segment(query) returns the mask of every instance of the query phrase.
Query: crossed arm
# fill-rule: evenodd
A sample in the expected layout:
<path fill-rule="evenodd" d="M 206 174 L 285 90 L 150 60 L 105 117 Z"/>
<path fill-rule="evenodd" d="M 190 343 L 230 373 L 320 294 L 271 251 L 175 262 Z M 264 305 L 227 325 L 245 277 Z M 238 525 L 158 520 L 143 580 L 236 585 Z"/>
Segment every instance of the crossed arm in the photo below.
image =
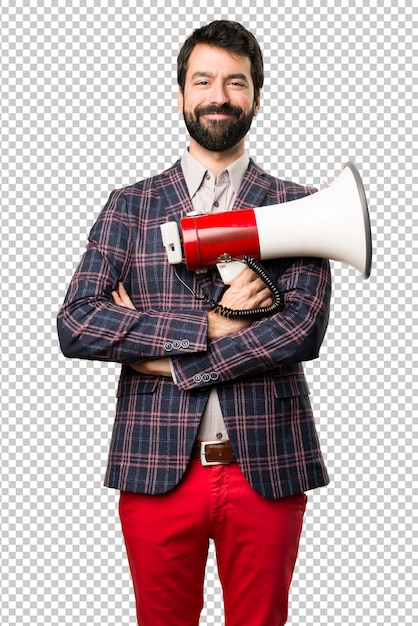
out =
<path fill-rule="evenodd" d="M 260 278 L 250 269 L 246 268 L 232 283 L 224 293 L 220 303 L 225 307 L 233 309 L 248 309 L 269 306 L 272 302 L 271 293 Z M 210 310 L 208 314 L 208 339 L 215 339 L 231 335 L 249 326 L 251 322 L 247 320 L 236 320 L 223 317 Z M 165 358 L 146 360 L 136 364 L 131 364 L 132 368 L 139 373 L 158 376 L 166 376 L 171 377 L 170 358 Z M 113 300 L 117 305 L 134 310 L 136 309 L 122 283 L 118 283 L 118 290 L 112 292 Z"/>

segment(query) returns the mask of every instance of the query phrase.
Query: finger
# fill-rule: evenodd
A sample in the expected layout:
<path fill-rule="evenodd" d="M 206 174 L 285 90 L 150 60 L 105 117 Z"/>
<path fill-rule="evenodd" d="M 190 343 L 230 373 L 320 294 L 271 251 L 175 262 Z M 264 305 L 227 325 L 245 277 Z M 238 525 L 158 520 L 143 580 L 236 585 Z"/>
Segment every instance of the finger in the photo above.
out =
<path fill-rule="evenodd" d="M 260 280 L 256 273 L 251 269 L 248 266 L 243 273 L 244 275 L 244 277 L 247 283 L 250 283 L 255 281 Z"/>
<path fill-rule="evenodd" d="M 272 302 L 272 296 L 271 292 L 268 288 L 264 287 L 256 292 L 252 300 L 252 307 L 263 306 L 269 306 Z"/>
<path fill-rule="evenodd" d="M 112 291 L 111 294 L 113 299 L 115 303 L 116 304 L 121 305 L 121 299 L 117 291 Z"/>
<path fill-rule="evenodd" d="M 123 291 L 121 293 L 115 290 L 111 292 L 114 301 L 116 305 L 122 306 L 126 308 L 134 308 L 132 303 L 126 291 L 121 283 L 119 283 L 118 286 L 119 291 Z"/>
<path fill-rule="evenodd" d="M 129 297 L 127 292 L 122 282 L 119 282 L 118 285 L 118 292 L 122 299 L 126 296 L 127 297 Z"/>
<path fill-rule="evenodd" d="M 135 307 L 123 284 L 122 283 L 118 283 L 118 294 L 120 298 L 120 302 L 122 306 L 135 310 Z"/>

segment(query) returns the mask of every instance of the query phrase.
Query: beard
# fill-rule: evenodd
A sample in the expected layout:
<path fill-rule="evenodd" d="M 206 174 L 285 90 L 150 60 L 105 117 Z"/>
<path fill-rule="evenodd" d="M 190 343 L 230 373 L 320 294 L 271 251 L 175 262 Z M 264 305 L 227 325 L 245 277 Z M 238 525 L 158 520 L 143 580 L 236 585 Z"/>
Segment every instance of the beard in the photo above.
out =
<path fill-rule="evenodd" d="M 254 115 L 254 108 L 247 114 L 239 107 L 234 106 L 227 104 L 220 106 L 213 105 L 205 107 L 196 107 L 193 113 L 186 112 L 183 107 L 183 114 L 186 127 L 191 137 L 200 145 L 209 151 L 220 152 L 226 151 L 233 147 L 241 141 L 249 131 Z M 230 118 L 217 120 L 207 120 L 206 123 L 202 123 L 200 117 L 205 114 L 227 114 L 231 116 Z"/>

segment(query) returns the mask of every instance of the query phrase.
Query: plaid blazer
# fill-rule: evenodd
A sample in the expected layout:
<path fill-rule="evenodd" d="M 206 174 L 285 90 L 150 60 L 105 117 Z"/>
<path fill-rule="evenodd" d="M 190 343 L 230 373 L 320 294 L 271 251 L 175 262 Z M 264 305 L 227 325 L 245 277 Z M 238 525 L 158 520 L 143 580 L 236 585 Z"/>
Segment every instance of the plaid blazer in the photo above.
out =
<path fill-rule="evenodd" d="M 207 305 L 194 298 L 175 276 L 167 260 L 160 233 L 161 222 L 178 219 L 193 209 L 179 160 L 174 166 L 161 174 L 112 193 L 91 231 L 86 251 L 73 277 L 58 317 L 58 330 L 61 348 L 65 356 L 118 362 L 123 364 L 118 388 L 116 413 L 104 485 L 122 490 L 154 494 L 167 492 L 180 481 L 186 469 L 211 386 L 216 385 L 227 430 L 239 464 L 249 483 L 264 497 L 281 498 L 329 483 L 316 432 L 302 362 L 317 357 L 327 327 L 331 286 L 329 265 L 326 260 L 311 258 L 280 259 L 264 262 L 266 269 L 278 282 L 285 295 L 286 306 L 283 312 L 257 322 L 235 335 L 211 341 L 207 340 Z M 251 160 L 232 210 L 288 202 L 314 192 L 315 190 L 270 177 Z M 178 269 L 181 277 L 195 292 L 219 299 L 224 286 L 217 272 L 197 275 L 181 265 Z M 168 356 L 172 358 L 176 380 L 138 374 L 128 365 L 142 360 Z M 119 280 L 123 282 L 137 311 L 114 305 L 111 295 Z"/>

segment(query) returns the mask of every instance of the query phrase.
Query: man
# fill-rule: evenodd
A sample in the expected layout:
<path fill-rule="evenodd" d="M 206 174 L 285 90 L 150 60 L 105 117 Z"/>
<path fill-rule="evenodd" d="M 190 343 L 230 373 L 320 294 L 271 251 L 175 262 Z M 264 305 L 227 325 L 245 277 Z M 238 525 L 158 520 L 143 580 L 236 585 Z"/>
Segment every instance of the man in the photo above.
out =
<path fill-rule="evenodd" d="M 327 260 L 308 258 L 277 259 L 263 264 L 285 295 L 284 311 L 257 321 L 233 319 L 221 316 L 193 294 L 206 294 L 230 309 L 247 309 L 271 305 L 271 294 L 264 284 L 248 267 L 226 289 L 217 272 L 195 273 L 177 265 L 177 277 L 167 261 L 159 226 L 189 213 L 234 210 L 290 201 L 315 191 L 271 177 L 254 164 L 245 151 L 245 137 L 260 108 L 263 66 L 261 51 L 253 35 L 236 22 L 217 21 L 195 31 L 184 44 L 178 58 L 178 103 L 190 135 L 190 144 L 182 159 L 162 174 L 112 193 L 90 234 L 88 248 L 74 276 L 58 318 L 60 343 L 65 356 L 121 362 L 117 408 L 105 484 L 120 490 L 120 515 L 135 591 L 138 623 L 142 626 L 197 626 L 202 607 L 204 574 L 210 537 L 214 540 L 228 626 L 277 626 L 286 623 L 289 588 L 295 563 L 306 502 L 305 491 L 328 483 L 312 415 L 301 361 L 316 358 L 325 333 L 329 314 L 330 276 Z"/>

